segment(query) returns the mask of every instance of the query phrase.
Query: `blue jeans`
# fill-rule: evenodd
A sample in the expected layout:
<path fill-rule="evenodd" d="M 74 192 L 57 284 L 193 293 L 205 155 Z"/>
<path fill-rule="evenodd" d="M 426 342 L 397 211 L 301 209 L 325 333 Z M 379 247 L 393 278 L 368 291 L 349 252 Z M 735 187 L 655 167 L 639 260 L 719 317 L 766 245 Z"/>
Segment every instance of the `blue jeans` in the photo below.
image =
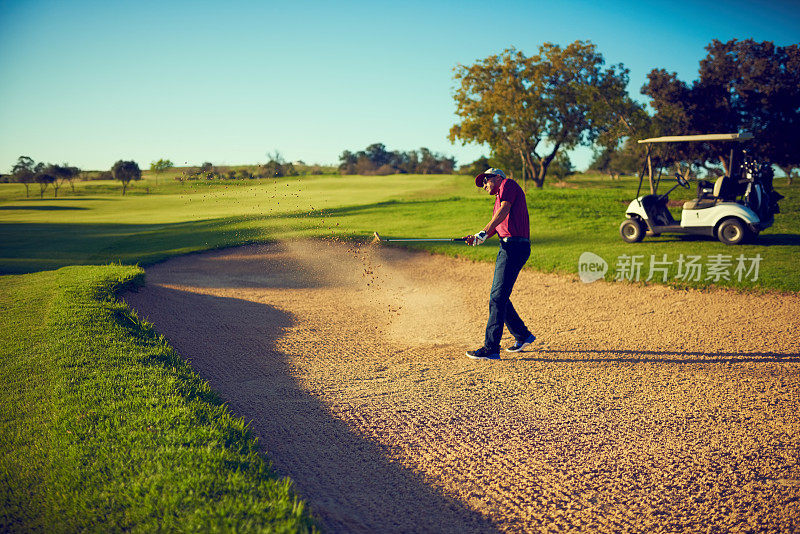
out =
<path fill-rule="evenodd" d="M 487 325 L 484 345 L 486 349 L 494 351 L 499 350 L 504 324 L 508 327 L 509 331 L 517 341 L 521 342 L 529 337 L 531 333 L 515 310 L 510 300 L 510 296 L 519 273 L 530 256 L 530 242 L 501 242 L 496 261 L 495 269 L 489 304 L 489 317 Z"/>

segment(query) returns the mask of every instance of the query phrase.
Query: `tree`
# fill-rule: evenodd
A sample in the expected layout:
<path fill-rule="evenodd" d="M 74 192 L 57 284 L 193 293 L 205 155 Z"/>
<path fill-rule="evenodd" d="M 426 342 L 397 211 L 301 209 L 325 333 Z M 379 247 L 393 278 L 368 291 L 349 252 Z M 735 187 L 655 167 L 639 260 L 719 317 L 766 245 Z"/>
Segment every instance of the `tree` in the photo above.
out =
<path fill-rule="evenodd" d="M 150 170 L 158 174 L 162 173 L 174 167 L 174 163 L 171 160 L 162 158 L 155 162 L 151 162 L 150 166 Z"/>
<path fill-rule="evenodd" d="M 633 137 L 629 137 L 622 147 L 600 147 L 595 153 L 595 157 L 588 169 L 609 175 L 613 181 L 625 174 L 637 174 L 642 163 L 641 156 L 641 147 L 637 145 L 636 141 Z"/>
<path fill-rule="evenodd" d="M 80 168 L 73 166 L 68 166 L 65 162 L 65 166 L 67 170 L 67 178 L 66 178 L 70 185 L 71 189 L 74 194 L 75 191 L 74 180 L 78 178 L 82 172 Z"/>
<path fill-rule="evenodd" d="M 466 174 L 472 176 L 476 176 L 491 167 L 489 160 L 486 156 L 481 156 L 470 164 L 464 165 L 459 168 L 459 174 Z"/>
<path fill-rule="evenodd" d="M 132 180 L 141 180 L 141 171 L 137 163 L 133 161 L 128 161 L 118 160 L 112 167 L 111 172 L 114 179 L 121 181 L 123 186 L 122 195 L 124 196 L 129 182 Z"/>
<path fill-rule="evenodd" d="M 420 155 L 416 150 L 412 150 L 404 153 L 396 152 L 398 161 L 399 159 L 398 171 L 402 173 L 409 174 L 417 173 L 420 165 Z"/>
<path fill-rule="evenodd" d="M 567 153 L 561 150 L 551 164 L 551 172 L 562 182 L 566 177 L 575 173 L 574 167 Z"/>
<path fill-rule="evenodd" d="M 40 190 L 40 199 L 42 199 L 45 191 L 49 185 L 55 183 L 56 179 L 55 177 L 44 170 L 39 170 L 35 175 L 34 181 L 39 184 Z"/>
<path fill-rule="evenodd" d="M 264 170 L 264 176 L 274 178 L 288 176 L 296 176 L 299 174 L 291 162 L 287 162 L 277 149 L 274 153 L 267 153 L 267 157 L 270 158 L 268 162 L 262 166 Z"/>
<path fill-rule="evenodd" d="M 156 185 L 158 185 L 158 176 L 164 172 L 174 167 L 174 163 L 168 159 L 161 158 L 157 161 L 151 162 L 150 166 L 150 170 L 155 173 L 156 177 Z"/>
<path fill-rule="evenodd" d="M 780 165 L 793 164 L 799 162 L 800 146 L 797 140 L 800 136 L 800 44 L 777 48 L 771 41 L 757 42 L 751 39 L 740 41 L 734 40 L 723 43 L 715 39 L 706 48 L 708 55 L 700 64 L 700 78 L 693 88 L 696 93 L 696 122 L 703 124 L 720 124 L 751 132 L 756 138 L 749 148 L 750 154 Z M 715 98 L 716 102 L 709 102 L 709 98 Z"/>
<path fill-rule="evenodd" d="M 217 174 L 215 168 L 211 162 L 205 161 L 207 162 L 203 162 L 199 169 L 197 171 L 197 178 L 213 179 Z"/>
<path fill-rule="evenodd" d="M 459 83 L 454 96 L 461 121 L 450 129 L 449 140 L 489 144 L 493 157 L 516 158 L 521 163 L 523 183 L 530 175 L 538 188 L 543 186 L 548 168 L 559 152 L 580 145 L 587 145 L 600 138 L 618 137 L 626 121 L 624 117 L 640 107 L 627 96 L 628 71 L 621 64 L 603 68 L 604 60 L 591 42 L 576 41 L 565 48 L 549 43 L 542 44 L 537 55 L 529 57 L 512 48 L 468 66 L 461 65 L 456 68 L 455 79 Z"/>
<path fill-rule="evenodd" d="M 654 110 L 653 123 L 658 135 L 751 132 L 756 139 L 747 146 L 751 154 L 781 166 L 791 166 L 800 161 L 800 104 L 800 45 L 777 47 L 771 42 L 757 42 L 751 39 L 740 41 L 734 39 L 724 43 L 714 39 L 706 48 L 708 54 L 700 63 L 699 77 L 691 86 L 679 80 L 675 73 L 668 73 L 662 69 L 654 69 L 648 76 L 648 82 L 642 89 L 642 93 L 651 97 Z M 694 161 L 704 166 L 710 163 L 721 166 L 728 173 L 728 155 L 730 147 L 722 143 L 693 143 L 673 153 L 673 159 Z"/>
<path fill-rule="evenodd" d="M 34 161 L 29 156 L 20 156 L 17 162 L 12 169 L 12 177 L 15 182 L 23 184 L 26 190 L 26 198 L 29 198 L 29 185 L 35 182 Z"/>
<path fill-rule="evenodd" d="M 71 170 L 67 164 L 62 165 L 52 164 L 47 164 L 45 171 L 46 174 L 54 178 L 52 184 L 54 191 L 54 197 L 57 197 L 58 191 L 65 181 L 71 180 Z"/>
<path fill-rule="evenodd" d="M 353 153 L 346 149 L 340 156 L 340 163 L 338 167 L 341 174 L 355 174 L 355 169 L 357 161 L 357 156 Z"/>

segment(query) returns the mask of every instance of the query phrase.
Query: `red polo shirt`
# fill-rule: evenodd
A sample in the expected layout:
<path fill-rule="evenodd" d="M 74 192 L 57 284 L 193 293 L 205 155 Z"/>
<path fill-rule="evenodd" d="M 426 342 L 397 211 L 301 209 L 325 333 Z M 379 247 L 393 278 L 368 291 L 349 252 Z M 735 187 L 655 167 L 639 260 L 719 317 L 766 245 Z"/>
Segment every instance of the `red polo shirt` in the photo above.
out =
<path fill-rule="evenodd" d="M 501 202 L 506 201 L 511 204 L 511 209 L 508 216 L 496 227 L 495 232 L 500 238 L 509 237 L 517 237 L 530 238 L 529 217 L 524 191 L 514 180 L 507 178 L 501 182 L 497 193 L 493 211 L 493 215 L 497 213 L 500 209 Z"/>

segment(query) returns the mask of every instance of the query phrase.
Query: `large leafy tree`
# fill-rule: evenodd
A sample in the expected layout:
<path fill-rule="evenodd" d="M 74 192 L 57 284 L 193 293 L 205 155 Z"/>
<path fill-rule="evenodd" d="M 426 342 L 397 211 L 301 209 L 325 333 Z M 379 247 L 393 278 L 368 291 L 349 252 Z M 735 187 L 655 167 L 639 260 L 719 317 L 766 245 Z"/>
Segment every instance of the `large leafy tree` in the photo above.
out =
<path fill-rule="evenodd" d="M 122 194 L 125 195 L 128 184 L 131 180 L 137 180 L 141 179 L 141 171 L 137 163 L 133 161 L 128 161 L 118 160 L 112 167 L 111 171 L 113 178 L 122 182 L 123 187 Z"/>
<path fill-rule="evenodd" d="M 648 82 L 642 89 L 642 93 L 649 96 L 654 110 L 652 133 L 660 135 L 745 132 L 752 132 L 756 139 L 748 147 L 752 154 L 776 164 L 789 171 L 800 163 L 800 145 L 797 141 L 800 136 L 800 44 L 780 47 L 771 42 L 759 42 L 749 39 L 741 41 L 733 40 L 726 42 L 714 40 L 706 48 L 708 55 L 700 63 L 699 78 L 690 85 L 678 79 L 676 74 L 657 68 L 648 75 Z M 673 157 L 703 164 L 709 162 L 721 164 L 727 172 L 727 146 L 718 142 L 684 147 Z"/>
<path fill-rule="evenodd" d="M 491 147 L 493 157 L 505 161 L 516 159 L 521 163 L 523 182 L 530 176 L 538 188 L 544 184 L 548 168 L 559 152 L 600 140 L 608 145 L 630 132 L 630 123 L 625 119 L 640 108 L 627 94 L 628 72 L 621 64 L 604 67 L 604 59 L 591 42 L 576 41 L 564 48 L 550 43 L 543 44 L 536 55 L 528 57 L 513 47 L 468 66 L 460 65 L 455 70 L 455 79 L 458 83 L 454 95 L 457 107 L 456 113 L 462 120 L 451 128 L 449 136 L 450 141 L 485 143 Z"/>

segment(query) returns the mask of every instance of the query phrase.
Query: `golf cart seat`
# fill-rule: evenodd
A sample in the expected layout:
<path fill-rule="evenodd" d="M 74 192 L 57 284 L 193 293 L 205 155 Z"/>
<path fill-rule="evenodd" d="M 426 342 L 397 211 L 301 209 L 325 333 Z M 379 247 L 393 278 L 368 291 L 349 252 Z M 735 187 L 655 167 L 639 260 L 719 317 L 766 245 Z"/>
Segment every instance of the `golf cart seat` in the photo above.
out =
<path fill-rule="evenodd" d="M 708 208 L 714 206 L 723 200 L 720 194 L 725 186 L 726 177 L 722 176 L 717 179 L 713 185 L 705 180 L 699 180 L 697 187 L 697 198 L 686 202 L 682 205 L 684 210 L 692 210 Z"/>
<path fill-rule="evenodd" d="M 713 191 L 713 198 L 719 200 L 735 200 L 737 193 L 737 185 L 736 180 L 729 176 L 724 175 L 715 180 Z"/>
<path fill-rule="evenodd" d="M 712 207 L 716 205 L 721 199 L 715 198 L 700 198 L 685 202 L 682 209 L 687 210 L 702 209 Z"/>
<path fill-rule="evenodd" d="M 709 193 L 709 189 L 710 183 L 705 181 L 698 182 L 698 198 L 694 200 L 688 201 L 683 204 L 683 209 L 688 210 L 702 209 L 712 207 L 721 202 L 733 200 L 736 198 L 737 194 L 735 181 L 730 176 L 724 175 L 716 179 L 713 186 L 713 190 Z"/>

